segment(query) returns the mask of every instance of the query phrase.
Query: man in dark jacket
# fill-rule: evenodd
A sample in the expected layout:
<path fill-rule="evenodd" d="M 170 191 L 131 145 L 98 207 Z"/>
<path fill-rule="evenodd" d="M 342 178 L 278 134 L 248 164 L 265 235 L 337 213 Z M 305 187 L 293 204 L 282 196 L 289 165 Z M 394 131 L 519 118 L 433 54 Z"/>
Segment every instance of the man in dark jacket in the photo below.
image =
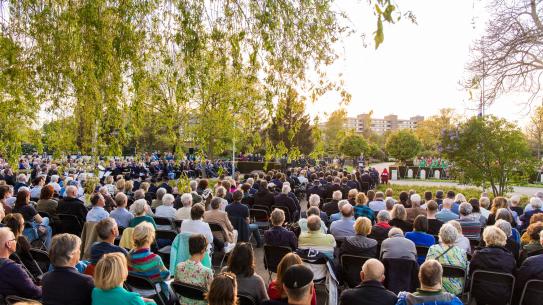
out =
<path fill-rule="evenodd" d="M 516 279 L 515 300 L 512 304 L 517 304 L 519 300 L 522 291 L 527 281 L 534 279 L 543 280 L 543 254 L 532 256 L 526 259 L 518 270 L 516 274 Z M 540 300 L 536 300 L 530 299 L 534 297 L 527 294 L 528 299 L 525 298 L 525 304 L 536 304 L 540 302 Z M 540 242 L 543 247 L 543 230 L 540 233 Z"/>
<path fill-rule="evenodd" d="M 76 216 L 82 225 L 85 222 L 87 213 L 88 211 L 81 200 L 77 199 L 77 187 L 72 185 L 66 188 L 66 197 L 59 201 L 57 209 L 57 214 L 67 214 Z"/>
<path fill-rule="evenodd" d="M 260 185 L 259 189 L 254 196 L 254 204 L 257 205 L 261 205 L 266 206 L 271 209 L 271 206 L 275 204 L 274 195 L 268 189 L 268 185 L 267 181 L 263 180 L 260 183 Z"/>
<path fill-rule="evenodd" d="M 283 185 L 282 190 L 282 192 L 274 197 L 275 204 L 276 206 L 287 207 L 289 211 L 289 219 L 287 219 L 288 222 L 292 222 L 297 220 L 299 217 L 299 212 L 295 203 L 293 199 L 288 196 L 288 195 L 290 191 L 290 186 L 288 185 Z"/>
<path fill-rule="evenodd" d="M 339 305 L 393 305 L 396 303 L 397 299 L 396 295 L 392 292 L 388 290 L 381 284 L 384 279 L 384 272 L 385 270 L 383 265 L 378 259 L 368 259 L 363 265 L 360 273 L 361 283 L 357 287 L 343 291 L 340 297 Z"/>
<path fill-rule="evenodd" d="M 271 214 L 270 219 L 273 227 L 268 230 L 264 233 L 264 242 L 266 245 L 290 247 L 293 251 L 296 250 L 298 243 L 294 232 L 290 231 L 286 229 L 282 226 L 285 220 L 285 215 L 282 210 L 276 209 Z"/>

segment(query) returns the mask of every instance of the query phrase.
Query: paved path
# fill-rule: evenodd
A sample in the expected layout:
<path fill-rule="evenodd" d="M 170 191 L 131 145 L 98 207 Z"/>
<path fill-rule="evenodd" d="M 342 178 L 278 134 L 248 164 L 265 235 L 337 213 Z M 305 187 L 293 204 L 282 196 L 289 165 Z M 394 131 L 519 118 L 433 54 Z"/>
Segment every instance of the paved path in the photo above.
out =
<path fill-rule="evenodd" d="M 474 187 L 476 186 L 460 184 L 456 182 L 437 181 L 421 180 L 397 180 L 395 181 L 390 181 L 390 183 L 400 185 L 423 185 L 445 187 L 454 187 L 463 188 Z M 543 192 L 543 187 L 534 187 L 514 186 L 512 194 L 524 195 L 529 196 L 533 196 L 536 192 L 541 191 Z M 372 164 L 371 166 L 376 168 L 380 172 L 394 163 L 391 162 Z"/>

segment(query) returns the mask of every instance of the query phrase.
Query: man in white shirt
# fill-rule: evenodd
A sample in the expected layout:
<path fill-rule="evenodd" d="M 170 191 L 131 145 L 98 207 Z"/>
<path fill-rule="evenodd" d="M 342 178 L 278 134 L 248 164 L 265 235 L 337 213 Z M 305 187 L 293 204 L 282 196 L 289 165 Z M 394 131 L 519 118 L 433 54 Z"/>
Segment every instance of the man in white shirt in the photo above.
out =
<path fill-rule="evenodd" d="M 174 198 L 172 194 L 165 194 L 162 198 L 162 205 L 161 205 L 157 207 L 155 212 L 155 216 L 160 217 L 172 218 L 172 219 L 176 217 L 176 209 L 172 206 L 175 199 Z"/>
<path fill-rule="evenodd" d="M 105 203 L 104 197 L 100 194 L 94 194 L 91 199 L 92 209 L 87 213 L 86 220 L 88 222 L 97 222 L 101 221 L 101 220 L 109 217 L 109 213 L 104 209 Z"/>
<path fill-rule="evenodd" d="M 208 249 L 210 249 L 213 242 L 213 235 L 208 223 L 203 221 L 203 216 L 205 211 L 204 207 L 200 204 L 196 204 L 191 207 L 190 214 L 190 219 L 183 221 L 180 229 L 180 233 L 184 233 L 186 232 L 196 234 L 201 234 L 205 236 L 208 241 Z"/>

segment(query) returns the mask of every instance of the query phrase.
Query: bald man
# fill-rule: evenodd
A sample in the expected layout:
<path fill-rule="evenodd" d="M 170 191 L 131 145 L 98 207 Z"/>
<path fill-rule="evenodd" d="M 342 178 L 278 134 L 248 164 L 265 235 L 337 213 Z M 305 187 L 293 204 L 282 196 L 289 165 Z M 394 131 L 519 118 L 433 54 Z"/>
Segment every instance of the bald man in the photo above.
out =
<path fill-rule="evenodd" d="M 41 298 L 42 292 L 41 287 L 35 285 L 32 280 L 22 266 L 9 259 L 10 255 L 16 251 L 17 241 L 12 231 L 8 228 L 0 228 L 0 295 L 8 296 L 9 295 L 15 295 L 27 298 L 37 299 Z"/>
<path fill-rule="evenodd" d="M 396 303 L 397 299 L 396 295 L 392 292 L 386 289 L 382 284 L 385 278 L 384 274 L 385 270 L 384 266 L 378 259 L 368 259 L 363 265 L 360 273 L 361 283 L 355 288 L 345 290 L 340 297 L 340 305 L 393 305 Z"/>
<path fill-rule="evenodd" d="M 340 212 L 341 212 L 341 219 L 332 222 L 330 229 L 331 234 L 337 239 L 342 238 L 353 236 L 356 234 L 354 230 L 354 222 L 355 224 L 353 213 L 353 208 L 350 203 L 346 203 L 342 205 Z"/>
<path fill-rule="evenodd" d="M 319 216 L 315 215 L 312 215 L 307 218 L 307 222 L 308 232 L 302 232 L 299 237 L 298 244 L 299 249 L 306 249 L 310 248 L 315 249 L 326 255 L 333 260 L 334 248 L 336 244 L 334 237 L 330 234 L 326 234 L 321 232 L 321 221 Z"/>

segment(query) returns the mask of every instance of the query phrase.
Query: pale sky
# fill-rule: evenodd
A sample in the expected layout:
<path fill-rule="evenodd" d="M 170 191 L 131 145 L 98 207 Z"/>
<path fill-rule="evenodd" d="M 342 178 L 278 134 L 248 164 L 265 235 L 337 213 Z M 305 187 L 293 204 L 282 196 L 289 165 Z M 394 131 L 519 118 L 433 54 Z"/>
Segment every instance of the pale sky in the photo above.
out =
<path fill-rule="evenodd" d="M 414 24 L 403 17 L 399 24 L 391 25 L 385 24 L 385 42 L 375 51 L 372 34 L 376 27 L 376 21 L 366 0 L 339 0 L 336 5 L 348 13 L 352 26 L 357 32 L 337 45 L 339 58 L 328 70 L 331 76 L 342 72 L 346 90 L 352 94 L 352 100 L 347 109 L 350 117 L 373 109 L 375 117 L 382 117 L 390 113 L 398 114 L 401 119 L 416 115 L 430 116 L 437 113 L 440 108 L 455 108 L 459 114 L 470 115 L 476 114 L 474 101 L 470 101 L 467 92 L 459 83 L 467 78 L 466 66 L 470 58 L 470 47 L 481 34 L 489 17 L 485 4 L 488 0 L 425 0 L 399 1 L 401 11 L 411 10 L 416 16 L 418 24 Z M 518 122 L 521 126 L 525 124 L 530 110 L 521 104 L 527 100 L 527 94 L 516 93 L 499 99 L 486 112 Z M 338 107 L 339 99 L 338 94 L 330 93 L 322 97 L 315 105 L 311 105 L 308 109 L 312 116 L 318 115 L 322 118 L 325 112 L 329 113 Z M 365 33 L 365 48 L 361 36 Z"/>

